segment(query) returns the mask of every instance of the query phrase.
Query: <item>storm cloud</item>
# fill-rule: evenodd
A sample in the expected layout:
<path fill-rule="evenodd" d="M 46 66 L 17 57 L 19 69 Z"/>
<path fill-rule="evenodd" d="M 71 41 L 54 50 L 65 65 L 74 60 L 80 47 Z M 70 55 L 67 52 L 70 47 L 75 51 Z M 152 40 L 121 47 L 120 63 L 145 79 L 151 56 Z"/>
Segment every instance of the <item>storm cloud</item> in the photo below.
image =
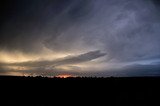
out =
<path fill-rule="evenodd" d="M 124 67 L 131 63 L 135 64 L 141 64 L 140 61 L 143 61 L 143 63 L 147 63 L 149 67 L 155 67 L 149 65 L 155 60 L 160 61 L 160 19 L 160 2 L 157 0 L 59 0 L 38 0 L 40 1 L 34 0 L 30 1 L 24 0 L 16 0 L 12 1 L 10 0 L 6 0 L 1 3 L 0 10 L 1 14 L 0 21 L 0 52 L 10 53 L 15 52 L 19 52 L 24 55 L 40 55 L 39 57 L 45 58 L 46 55 L 51 55 L 66 54 L 77 55 L 74 57 L 70 57 L 66 58 L 62 57 L 62 60 L 53 60 L 37 61 L 33 58 L 28 62 L 22 62 L 17 65 L 23 65 L 25 64 L 29 66 L 35 65 L 39 66 L 43 66 L 44 64 L 55 65 L 78 64 L 98 58 L 94 64 L 91 63 L 87 65 L 89 66 L 95 65 L 100 67 L 97 69 L 103 71 L 108 65 L 106 64 L 112 64 L 109 66 L 114 66 L 118 67 L 120 63 Z M 2 53 L 0 56 L 4 57 Z M 106 55 L 102 53 L 108 53 Z M 12 63 L 15 65 L 18 63 Z"/>

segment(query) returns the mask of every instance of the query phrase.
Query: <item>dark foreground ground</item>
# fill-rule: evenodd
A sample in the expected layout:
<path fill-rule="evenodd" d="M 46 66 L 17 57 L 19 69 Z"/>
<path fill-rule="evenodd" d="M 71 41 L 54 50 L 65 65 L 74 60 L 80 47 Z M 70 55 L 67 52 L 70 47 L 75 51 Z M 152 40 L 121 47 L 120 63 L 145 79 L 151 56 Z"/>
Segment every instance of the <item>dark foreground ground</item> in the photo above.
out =
<path fill-rule="evenodd" d="M 117 106 L 121 105 L 126 104 L 129 106 L 146 105 L 149 103 L 153 104 L 158 103 L 159 103 L 160 93 L 160 77 L 133 77 L 125 78 L 127 77 L 117 78 L 112 77 L 108 78 L 67 78 L 63 79 L 59 78 L 54 78 L 32 77 L 17 77 L 5 76 L 1 76 L 0 79 L 0 95 L 1 99 L 0 100 L 0 104 L 3 103 L 8 104 L 15 105 L 19 104 L 23 106 L 55 106 L 64 105 L 85 106 L 89 104 L 93 104 L 97 106 L 117 105 Z"/>

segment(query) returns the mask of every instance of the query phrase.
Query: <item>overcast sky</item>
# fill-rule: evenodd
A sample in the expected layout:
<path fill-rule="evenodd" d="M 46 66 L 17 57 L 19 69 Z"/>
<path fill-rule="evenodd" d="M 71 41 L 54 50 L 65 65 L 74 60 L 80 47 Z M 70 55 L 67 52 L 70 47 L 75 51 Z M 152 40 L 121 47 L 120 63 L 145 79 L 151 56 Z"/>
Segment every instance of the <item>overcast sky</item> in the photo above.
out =
<path fill-rule="evenodd" d="M 55 76 L 61 74 L 70 74 L 74 76 L 147 76 L 160 76 L 160 4 L 160 0 L 6 0 L 0 3 L 0 75 L 36 75 Z"/>

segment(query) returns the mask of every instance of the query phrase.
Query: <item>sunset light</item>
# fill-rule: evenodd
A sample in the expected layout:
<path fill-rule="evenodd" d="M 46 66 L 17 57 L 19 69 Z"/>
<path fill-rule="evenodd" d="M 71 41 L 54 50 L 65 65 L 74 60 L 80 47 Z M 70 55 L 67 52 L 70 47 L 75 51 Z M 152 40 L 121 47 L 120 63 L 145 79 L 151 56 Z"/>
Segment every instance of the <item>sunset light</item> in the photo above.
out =
<path fill-rule="evenodd" d="M 66 74 L 62 74 L 55 76 L 58 78 L 64 78 L 75 77 L 74 75 Z"/>

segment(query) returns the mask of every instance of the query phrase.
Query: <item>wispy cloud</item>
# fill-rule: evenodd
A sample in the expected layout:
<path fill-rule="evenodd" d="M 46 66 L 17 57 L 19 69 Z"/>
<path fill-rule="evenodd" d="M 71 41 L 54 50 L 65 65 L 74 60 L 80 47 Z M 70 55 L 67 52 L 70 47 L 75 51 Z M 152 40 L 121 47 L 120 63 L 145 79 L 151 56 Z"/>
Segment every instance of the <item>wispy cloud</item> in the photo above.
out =
<path fill-rule="evenodd" d="M 53 67 L 57 66 L 70 64 L 73 65 L 71 64 L 76 64 L 90 61 L 94 59 L 96 59 L 106 55 L 106 53 L 100 53 L 102 52 L 98 50 L 96 51 L 92 51 L 82 54 L 74 56 L 69 56 L 55 60 L 49 60 L 51 61 L 46 60 L 42 60 L 32 61 L 23 62 L 7 63 L 0 63 L 0 66 L 13 66 L 28 67 Z"/>

